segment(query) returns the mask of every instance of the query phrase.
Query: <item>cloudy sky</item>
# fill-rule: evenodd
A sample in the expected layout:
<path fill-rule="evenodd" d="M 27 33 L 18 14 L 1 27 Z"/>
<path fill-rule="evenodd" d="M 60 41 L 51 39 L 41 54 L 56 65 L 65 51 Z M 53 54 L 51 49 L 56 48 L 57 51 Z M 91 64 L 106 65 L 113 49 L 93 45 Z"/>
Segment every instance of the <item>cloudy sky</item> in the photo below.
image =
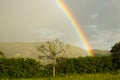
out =
<path fill-rule="evenodd" d="M 45 40 L 58 38 L 61 40 L 67 42 L 65 43 L 70 43 L 80 47 L 83 48 L 85 47 L 82 43 L 72 26 L 67 17 L 56 2 L 58 0 L 0 0 L 0 42 L 29 42 Z M 98 49 L 111 49 L 111 45 L 112 47 L 116 42 L 120 41 L 120 0 L 64 0 L 65 3 L 72 13 L 78 22 L 82 27 L 82 28 L 92 47 Z"/>

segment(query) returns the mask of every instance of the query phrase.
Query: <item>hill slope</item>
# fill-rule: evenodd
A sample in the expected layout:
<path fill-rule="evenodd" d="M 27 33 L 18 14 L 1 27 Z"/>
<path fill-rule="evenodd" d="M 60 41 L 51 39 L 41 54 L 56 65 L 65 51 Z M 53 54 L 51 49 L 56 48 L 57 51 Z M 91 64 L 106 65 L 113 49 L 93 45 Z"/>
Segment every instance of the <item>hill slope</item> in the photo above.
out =
<path fill-rule="evenodd" d="M 6 55 L 4 56 L 11 57 L 22 57 L 27 58 L 28 57 L 38 59 L 38 55 L 40 55 L 40 53 L 36 50 L 36 46 L 37 46 L 40 44 L 36 42 L 23 42 L 21 43 L 0 43 L 0 51 L 1 51 Z M 76 57 L 83 56 L 87 56 L 86 51 L 80 48 L 75 46 L 69 45 L 69 48 L 68 48 L 66 53 L 61 55 L 61 56 L 68 57 Z M 96 56 L 108 55 L 110 53 L 106 50 L 107 51 L 104 50 L 100 50 L 94 49 L 93 52 L 94 52 Z"/>
<path fill-rule="evenodd" d="M 102 50 L 95 49 L 91 50 L 93 51 L 95 56 L 105 56 L 110 55 L 110 52 L 107 50 Z"/>

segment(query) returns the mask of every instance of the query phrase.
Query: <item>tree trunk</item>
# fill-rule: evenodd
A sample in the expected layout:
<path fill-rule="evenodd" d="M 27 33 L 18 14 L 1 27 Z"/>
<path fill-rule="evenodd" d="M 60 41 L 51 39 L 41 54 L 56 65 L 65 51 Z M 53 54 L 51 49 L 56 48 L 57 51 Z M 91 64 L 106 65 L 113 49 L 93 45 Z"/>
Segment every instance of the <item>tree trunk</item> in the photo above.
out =
<path fill-rule="evenodd" d="M 55 77 L 56 73 L 55 69 L 56 65 L 56 58 L 54 58 L 53 61 L 53 77 Z"/>

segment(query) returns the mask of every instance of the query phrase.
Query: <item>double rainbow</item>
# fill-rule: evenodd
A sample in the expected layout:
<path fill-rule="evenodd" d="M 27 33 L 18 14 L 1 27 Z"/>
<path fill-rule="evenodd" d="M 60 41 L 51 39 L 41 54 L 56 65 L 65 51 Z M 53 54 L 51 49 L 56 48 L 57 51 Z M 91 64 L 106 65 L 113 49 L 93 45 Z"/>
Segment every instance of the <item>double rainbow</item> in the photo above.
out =
<path fill-rule="evenodd" d="M 68 9 L 66 5 L 63 1 L 64 0 L 56 0 L 57 3 L 61 8 L 66 15 L 70 21 L 72 23 L 73 27 L 76 31 L 79 36 L 80 39 L 83 43 L 86 49 L 88 50 L 87 53 L 89 56 L 94 56 L 94 55 L 91 49 L 92 49 L 92 48 L 89 43 L 89 42 L 84 33 L 81 27 L 78 23 L 75 18 L 72 14 L 70 10 Z"/>

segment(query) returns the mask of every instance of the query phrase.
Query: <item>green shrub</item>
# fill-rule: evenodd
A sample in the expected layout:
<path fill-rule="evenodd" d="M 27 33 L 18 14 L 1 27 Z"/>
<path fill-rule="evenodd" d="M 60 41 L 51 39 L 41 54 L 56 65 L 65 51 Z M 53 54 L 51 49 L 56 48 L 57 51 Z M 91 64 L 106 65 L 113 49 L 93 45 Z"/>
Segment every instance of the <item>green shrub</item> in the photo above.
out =
<path fill-rule="evenodd" d="M 116 63 L 115 65 L 112 61 L 112 57 L 110 56 L 103 56 L 101 57 L 87 57 L 71 58 L 59 58 L 57 59 L 56 68 L 56 74 L 59 76 L 63 76 L 65 74 L 71 74 L 75 73 L 79 74 L 86 73 L 105 73 L 109 72 L 114 73 L 118 73 L 119 71 L 118 72 L 114 72 L 116 68 Z M 52 65 L 50 64 L 43 66 L 39 63 L 41 62 L 35 61 L 37 60 L 26 58 L 28 59 L 21 58 L 15 59 L 17 58 L 0 58 L 0 78 L 34 78 L 45 77 L 52 76 Z"/>
<path fill-rule="evenodd" d="M 115 66 L 112 61 L 112 57 L 110 56 L 104 56 L 100 57 L 85 57 L 73 58 L 63 59 L 58 63 L 57 64 L 56 68 L 57 70 L 58 75 L 59 74 L 74 73 L 102 73 L 114 71 L 115 67 Z"/>
<path fill-rule="evenodd" d="M 28 59 L 20 58 L 17 59 L 13 58 L 8 59 L 10 58 L 0 58 L 0 78 L 31 78 L 44 76 L 42 72 L 43 72 L 42 67 L 42 65 L 38 62 L 32 59 L 26 58 Z"/>

